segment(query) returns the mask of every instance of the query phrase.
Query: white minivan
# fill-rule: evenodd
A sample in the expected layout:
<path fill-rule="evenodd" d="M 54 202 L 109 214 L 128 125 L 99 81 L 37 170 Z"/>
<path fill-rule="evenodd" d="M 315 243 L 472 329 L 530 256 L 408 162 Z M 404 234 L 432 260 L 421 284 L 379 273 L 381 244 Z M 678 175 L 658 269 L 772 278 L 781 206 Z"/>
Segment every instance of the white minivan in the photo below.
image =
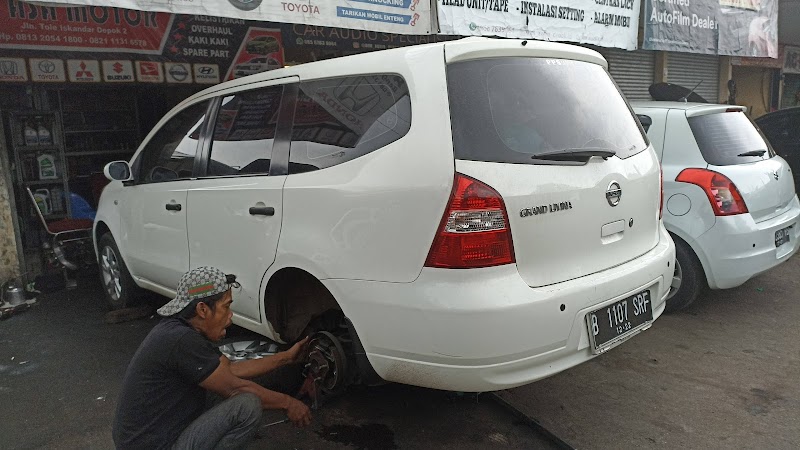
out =
<path fill-rule="evenodd" d="M 325 331 L 328 340 L 325 355 L 339 377 L 330 384 L 383 380 L 455 391 L 490 391 L 527 384 L 588 360 L 646 329 L 661 315 L 673 273 L 674 245 L 661 221 L 660 162 L 635 116 L 606 71 L 606 61 L 595 51 L 568 45 L 530 41 L 472 38 L 376 52 L 279 69 L 223 83 L 190 97 L 167 114 L 148 135 L 130 162 L 109 163 L 105 174 L 114 181 L 103 192 L 93 232 L 108 298 L 114 308 L 132 303 L 138 287 L 173 296 L 181 274 L 193 267 L 211 265 L 237 275 L 242 289 L 234 292 L 234 323 L 278 341 L 291 342 L 310 333 Z"/>

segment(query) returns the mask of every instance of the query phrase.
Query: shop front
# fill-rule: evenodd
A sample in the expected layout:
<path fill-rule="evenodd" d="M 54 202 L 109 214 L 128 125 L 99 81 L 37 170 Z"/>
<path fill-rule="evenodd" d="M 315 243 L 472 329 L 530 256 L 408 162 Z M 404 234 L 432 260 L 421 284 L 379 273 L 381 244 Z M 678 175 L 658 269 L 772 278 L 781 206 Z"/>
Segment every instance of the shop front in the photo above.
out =
<path fill-rule="evenodd" d="M 782 73 L 783 83 L 781 91 L 781 100 L 780 105 L 781 109 L 786 108 L 800 106 L 800 47 L 785 46 Z"/>
<path fill-rule="evenodd" d="M 732 79 L 735 87 L 733 98 L 736 104 L 747 106 L 749 115 L 753 120 L 769 112 L 777 110 L 779 106 L 780 73 L 782 64 L 782 59 L 737 57 L 732 59 Z"/>

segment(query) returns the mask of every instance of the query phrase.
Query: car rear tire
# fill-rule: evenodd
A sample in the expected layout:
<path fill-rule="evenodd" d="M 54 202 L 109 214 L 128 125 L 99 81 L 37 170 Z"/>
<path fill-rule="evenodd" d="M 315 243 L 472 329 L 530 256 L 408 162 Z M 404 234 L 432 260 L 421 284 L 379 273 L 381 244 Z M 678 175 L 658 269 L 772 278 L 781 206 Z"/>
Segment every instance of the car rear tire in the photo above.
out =
<path fill-rule="evenodd" d="M 707 285 L 704 272 L 701 264 L 692 250 L 684 241 L 677 237 L 673 236 L 676 248 L 676 252 L 675 271 L 666 302 L 665 312 L 674 312 L 686 309 L 692 304 L 705 289 Z"/>
<path fill-rule="evenodd" d="M 122 258 L 119 250 L 111 233 L 106 233 L 100 239 L 98 245 L 98 262 L 104 294 L 110 310 L 117 310 L 135 306 L 143 291 L 134 282 Z"/>

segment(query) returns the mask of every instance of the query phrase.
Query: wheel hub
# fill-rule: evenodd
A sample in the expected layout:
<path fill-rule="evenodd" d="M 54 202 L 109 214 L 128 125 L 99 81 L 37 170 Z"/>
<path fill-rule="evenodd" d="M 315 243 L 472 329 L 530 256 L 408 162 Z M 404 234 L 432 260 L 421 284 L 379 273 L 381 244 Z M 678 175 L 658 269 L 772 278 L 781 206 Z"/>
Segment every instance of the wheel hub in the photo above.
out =
<path fill-rule="evenodd" d="M 317 387 L 324 393 L 329 393 L 337 391 L 344 386 L 347 367 L 347 362 L 344 350 L 339 340 L 332 334 L 325 331 L 321 331 L 312 336 L 309 345 L 309 352 L 305 368 L 306 377 L 313 379 Z"/>

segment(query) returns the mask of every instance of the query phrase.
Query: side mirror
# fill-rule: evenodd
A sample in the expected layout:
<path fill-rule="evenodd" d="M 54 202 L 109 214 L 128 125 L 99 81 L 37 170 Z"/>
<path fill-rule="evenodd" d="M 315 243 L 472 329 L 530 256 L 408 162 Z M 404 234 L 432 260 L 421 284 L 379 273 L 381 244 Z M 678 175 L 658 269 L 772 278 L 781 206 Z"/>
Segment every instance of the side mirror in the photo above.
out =
<path fill-rule="evenodd" d="M 652 120 L 649 116 L 643 115 L 637 115 L 637 117 L 645 131 L 645 132 L 649 132 L 649 128 L 652 124 Z"/>
<path fill-rule="evenodd" d="M 126 161 L 114 161 L 107 164 L 104 168 L 103 172 L 106 178 L 111 181 L 129 181 L 131 178 L 131 169 L 129 163 Z"/>

